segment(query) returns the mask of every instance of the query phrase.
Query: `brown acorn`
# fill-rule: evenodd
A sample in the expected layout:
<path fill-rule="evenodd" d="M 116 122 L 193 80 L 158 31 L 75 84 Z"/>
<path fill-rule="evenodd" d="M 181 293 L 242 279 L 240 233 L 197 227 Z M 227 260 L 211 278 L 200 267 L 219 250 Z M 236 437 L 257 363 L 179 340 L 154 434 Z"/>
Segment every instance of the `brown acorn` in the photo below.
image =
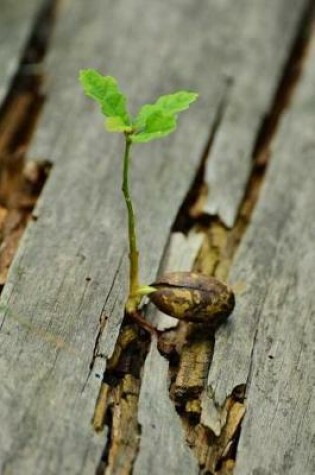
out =
<path fill-rule="evenodd" d="M 231 313 L 235 304 L 235 299 L 233 291 L 225 284 L 214 277 L 210 277 L 199 273 L 189 272 L 175 272 L 162 275 L 157 281 L 150 285 L 158 290 L 148 295 L 150 299 L 156 306 L 161 311 L 175 318 L 186 321 L 207 324 L 215 327 L 225 321 Z"/>

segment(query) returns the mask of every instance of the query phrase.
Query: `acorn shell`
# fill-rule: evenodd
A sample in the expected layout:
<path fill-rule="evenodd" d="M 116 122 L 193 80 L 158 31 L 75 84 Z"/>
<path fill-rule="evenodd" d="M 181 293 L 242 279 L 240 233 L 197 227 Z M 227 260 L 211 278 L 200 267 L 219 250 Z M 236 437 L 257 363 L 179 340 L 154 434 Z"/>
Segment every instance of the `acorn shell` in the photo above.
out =
<path fill-rule="evenodd" d="M 226 320 L 233 310 L 235 303 L 234 293 L 226 284 L 213 277 L 210 277 L 199 273 L 189 272 L 175 272 L 164 274 L 152 284 L 157 290 L 149 295 L 150 300 L 154 303 L 159 310 L 177 319 L 216 326 Z"/>

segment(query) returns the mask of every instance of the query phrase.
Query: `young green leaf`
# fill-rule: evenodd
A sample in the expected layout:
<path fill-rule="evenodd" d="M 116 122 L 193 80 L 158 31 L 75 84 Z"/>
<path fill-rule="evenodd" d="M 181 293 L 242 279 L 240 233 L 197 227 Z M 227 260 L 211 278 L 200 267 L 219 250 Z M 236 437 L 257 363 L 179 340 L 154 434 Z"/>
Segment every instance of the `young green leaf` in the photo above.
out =
<path fill-rule="evenodd" d="M 116 122 L 119 120 L 121 125 L 130 126 L 130 118 L 127 109 L 125 97 L 119 89 L 118 84 L 116 79 L 110 76 L 103 76 L 97 70 L 90 69 L 80 71 L 80 81 L 86 95 L 99 103 L 102 113 L 108 118 L 116 118 Z"/>
<path fill-rule="evenodd" d="M 198 95 L 197 93 L 185 91 L 179 91 L 172 94 L 162 96 L 157 100 L 156 104 L 165 112 L 175 114 L 179 112 L 189 108 L 189 105 L 197 99 Z"/>
<path fill-rule="evenodd" d="M 154 111 L 147 117 L 143 131 L 131 135 L 131 140 L 136 143 L 144 142 L 148 142 L 154 139 L 160 138 L 169 134 L 176 129 L 176 116 L 170 114 L 166 114 L 159 110 Z"/>
<path fill-rule="evenodd" d="M 176 121 L 178 113 L 188 108 L 190 104 L 196 100 L 199 94 L 186 91 L 180 91 L 172 94 L 161 96 L 156 103 L 144 105 L 140 110 L 133 124 L 135 132 L 131 137 L 134 142 L 147 142 L 153 139 L 162 137 L 172 132 L 176 129 Z"/>

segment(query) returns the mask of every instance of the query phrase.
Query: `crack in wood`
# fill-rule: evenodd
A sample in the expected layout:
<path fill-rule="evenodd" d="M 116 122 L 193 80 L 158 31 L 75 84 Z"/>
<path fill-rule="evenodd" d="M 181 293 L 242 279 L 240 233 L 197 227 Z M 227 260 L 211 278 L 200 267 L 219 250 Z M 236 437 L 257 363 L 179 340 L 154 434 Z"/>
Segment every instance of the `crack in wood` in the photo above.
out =
<path fill-rule="evenodd" d="M 262 123 L 256 142 L 253 153 L 254 163 L 263 164 L 267 162 L 269 157 L 271 144 L 275 136 L 282 116 L 285 111 L 290 105 L 294 92 L 301 77 L 304 65 L 311 42 L 311 37 L 314 24 L 314 16 L 315 6 L 313 0 L 310 0 L 300 21 L 300 25 L 297 29 L 297 33 L 286 63 L 284 66 L 282 75 L 269 112 Z"/>
<path fill-rule="evenodd" d="M 198 459 L 201 474 L 232 475 L 236 458 L 237 446 L 241 431 L 241 425 L 246 411 L 245 398 L 246 390 L 250 380 L 250 374 L 246 383 L 235 388 L 222 407 L 216 409 L 222 414 L 221 427 L 216 435 L 202 420 L 203 399 L 207 391 L 206 384 L 207 376 L 213 353 L 215 336 L 194 324 L 181 323 L 176 328 L 164 332 L 159 338 L 158 347 L 161 354 L 169 360 L 170 396 L 181 419 L 186 435 L 186 440 Z M 236 252 L 249 223 L 257 202 L 264 179 L 270 155 L 270 148 L 281 118 L 291 99 L 300 77 L 310 41 L 310 37 L 314 7 L 313 1 L 303 17 L 289 58 L 284 68 L 282 77 L 269 112 L 260 129 L 253 154 L 253 168 L 234 228 L 229 229 L 215 216 L 211 216 L 201 213 L 194 214 L 196 208 L 195 204 L 204 200 L 203 172 L 210 149 L 211 139 L 192 188 L 189 192 L 175 223 L 174 228 L 184 231 L 194 226 L 201 228 L 205 233 L 205 239 L 195 263 L 194 270 L 226 280 Z M 237 285 L 241 291 L 242 282 Z"/>
<path fill-rule="evenodd" d="M 164 332 L 159 339 L 158 348 L 161 354 L 169 360 L 170 396 L 181 419 L 186 436 L 186 441 L 197 457 L 201 474 L 212 473 L 228 473 L 226 467 L 231 468 L 233 460 L 232 456 L 235 452 L 235 448 L 239 432 L 239 428 L 245 412 L 244 397 L 245 388 L 240 388 L 228 398 L 223 409 L 227 416 L 227 421 L 222 431 L 218 436 L 205 425 L 201 419 L 203 400 L 206 390 L 207 376 L 214 349 L 214 335 L 209 328 L 207 332 L 203 325 L 180 323 L 177 329 Z"/>
<path fill-rule="evenodd" d="M 205 145 L 195 177 L 181 206 L 176 217 L 172 227 L 172 232 L 182 232 L 186 234 L 190 229 L 196 225 L 196 221 L 202 218 L 202 210 L 208 190 L 204 179 L 206 163 L 209 157 L 212 145 L 214 141 L 223 119 L 233 85 L 234 81 L 233 77 L 227 77 L 226 79 L 224 92 L 217 108 L 216 113 L 209 135 L 208 139 Z"/>
<path fill-rule="evenodd" d="M 36 18 L 32 32 L 22 55 L 19 66 L 0 111 L 0 287 L 4 286 L 9 268 L 27 224 L 32 217 L 32 212 L 50 171 L 51 165 L 47 160 L 26 161 L 25 156 L 37 123 L 45 99 L 41 90 L 44 77 L 41 64 L 48 47 L 54 22 L 57 4 L 57 0 L 45 0 Z"/>
<path fill-rule="evenodd" d="M 141 383 L 141 374 L 145 359 L 149 350 L 150 339 L 148 334 L 135 324 L 130 322 L 125 317 L 112 357 L 108 360 L 92 420 L 92 426 L 96 432 L 100 432 L 107 428 L 107 441 L 96 471 L 97 475 L 128 474 L 132 473 L 133 464 L 138 450 L 141 433 L 141 428 L 137 420 L 138 405 Z"/>
<path fill-rule="evenodd" d="M 22 54 L 19 66 L 0 110 L 0 146 L 1 154 L 6 153 L 14 155 L 19 149 L 24 156 L 36 126 L 36 123 L 45 99 L 42 89 L 44 78 L 44 74 L 42 63 L 48 49 L 57 10 L 58 0 L 44 0 L 36 19 L 29 39 Z"/>

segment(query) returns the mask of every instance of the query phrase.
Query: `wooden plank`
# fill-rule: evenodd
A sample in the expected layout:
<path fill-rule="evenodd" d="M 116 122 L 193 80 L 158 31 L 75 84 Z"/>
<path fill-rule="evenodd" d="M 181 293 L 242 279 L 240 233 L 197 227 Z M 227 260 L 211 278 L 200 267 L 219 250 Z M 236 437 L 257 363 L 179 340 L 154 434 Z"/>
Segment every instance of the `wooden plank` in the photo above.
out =
<path fill-rule="evenodd" d="M 199 474 L 199 467 L 197 462 L 185 441 L 185 437 L 179 416 L 175 413 L 173 404 L 169 397 L 168 386 L 168 382 L 169 366 L 167 360 L 161 356 L 157 349 L 155 339 L 152 343 L 150 351 L 146 361 L 145 370 L 139 403 L 139 420 L 142 430 L 139 453 L 134 466 L 135 473 L 138 475 L 145 475 L 149 473 L 165 473 L 176 474 L 185 473 L 190 475 Z M 154 379 L 151 375 L 155 375 Z"/>
<path fill-rule="evenodd" d="M 197 10 L 191 0 L 171 2 L 167 7 L 159 2 L 148 5 L 142 0 L 132 0 L 128 3 L 92 0 L 86 10 L 86 2 L 72 0 L 62 4 L 55 40 L 47 66 L 50 73 L 50 98 L 29 156 L 51 159 L 54 167 L 34 216 L 36 220 L 29 226 L 13 265 L 2 298 L 4 306 L 2 311 L 0 377 L 5 382 L 0 397 L 0 411 L 4 414 L 0 444 L 1 467 L 4 473 L 61 473 L 90 474 L 97 465 L 106 441 L 106 433 L 95 434 L 90 423 L 105 364 L 103 357 L 94 358 L 95 345 L 103 356 L 111 356 L 121 321 L 126 282 L 125 210 L 120 194 L 120 171 L 116 161 L 122 150 L 117 138 L 104 135 L 101 121 L 92 105 L 80 94 L 76 71 L 81 67 L 94 66 L 121 78 L 122 86 L 132 98 L 132 108 L 160 93 L 183 87 L 199 90 L 204 100 L 185 117 L 176 136 L 152 146 L 149 158 L 147 147 L 135 149 L 133 192 L 137 209 L 143 209 L 139 221 L 143 279 L 154 279 L 171 225 L 196 171 L 219 105 L 226 93 L 224 74 L 228 69 L 235 70 L 240 24 L 253 22 L 253 30 L 258 20 L 251 9 L 249 0 L 244 0 L 236 7 L 232 0 L 223 4 L 217 0 L 202 3 Z M 284 3 L 279 0 L 265 7 L 275 11 Z M 261 42 L 275 30 L 261 31 Z M 290 8 L 300 15 L 300 4 Z M 293 36 L 294 25 L 288 21 L 288 29 Z M 164 365 L 160 373 L 165 379 Z"/>
<path fill-rule="evenodd" d="M 208 383 L 216 406 L 221 406 L 236 386 L 247 384 L 247 411 L 241 432 L 235 473 L 241 475 L 256 473 L 267 474 L 313 474 L 315 469 L 315 461 L 313 456 L 314 416 L 314 378 L 313 357 L 315 299 L 312 290 L 315 266 L 313 217 L 315 213 L 315 201 L 314 134 L 313 91 L 315 76 L 315 40 L 313 44 L 304 77 L 299 87 L 291 108 L 286 114 L 273 149 L 272 159 L 260 200 L 240 249 L 231 273 L 231 282 L 242 281 L 246 283 L 246 292 L 238 298 L 233 316 L 229 323 L 218 331 L 213 361 L 209 373 Z"/>
<path fill-rule="evenodd" d="M 315 145 L 314 134 L 315 122 L 314 117 L 315 43 L 314 39 L 306 73 L 290 113 L 286 119 L 274 150 L 275 167 L 271 170 L 262 207 L 276 210 L 279 215 L 287 211 L 286 219 L 282 222 L 275 257 L 271 267 L 270 279 L 260 316 L 253 354 L 248 394 L 248 411 L 241 434 L 236 474 L 264 473 L 291 474 L 301 473 L 311 475 L 315 472 L 314 438 L 315 431 L 314 374 L 315 301 L 313 287 L 315 268 L 314 235 L 315 197 L 314 182 L 315 178 L 314 155 Z M 287 182 L 278 177 L 285 173 L 288 178 Z M 271 217 L 264 212 L 265 224 Z M 278 195 L 276 199 L 267 198 L 268 190 L 270 197 Z"/>
<path fill-rule="evenodd" d="M 1 3 L 0 28 L 0 41 L 1 45 L 0 54 L 1 73 L 0 82 L 0 105 L 6 96 L 12 80 L 18 68 L 20 60 L 35 21 L 36 16 L 43 1 L 41 0 L 30 0 L 26 2 L 13 2 L 10 0 L 3 0 Z"/>
<path fill-rule="evenodd" d="M 55 80 L 51 92 L 51 100 L 30 156 L 45 157 L 56 163 L 35 214 L 36 220 L 28 229 L 9 275 L 2 297 L 3 304 L 1 338 L 1 379 L 5 379 L 5 387 L 1 394 L 1 407 L 5 414 L 2 424 L 0 461 L 2 471 L 21 473 L 91 473 L 97 465 L 106 441 L 105 433 L 95 434 L 90 423 L 100 383 L 95 374 L 103 374 L 104 359 L 96 358 L 92 374 L 90 368 L 97 339 L 100 351 L 104 356 L 112 354 L 122 318 L 126 268 L 125 211 L 120 192 L 120 172 L 116 157 L 122 153 L 117 138 L 108 138 L 103 131 L 102 122 L 88 100 L 84 99 L 77 83 L 77 73 L 80 67 L 96 65 L 92 58 L 101 55 L 98 66 L 130 82 L 129 92 L 140 101 L 142 89 L 147 86 L 150 99 L 160 92 L 185 87 L 206 91 L 207 105 L 193 111 L 190 119 L 183 120 L 181 131 L 174 140 L 153 146 L 149 158 L 146 148 L 138 148 L 134 174 L 145 178 L 136 182 L 133 190 L 137 208 L 142 204 L 143 216 L 139 224 L 141 231 L 140 245 L 146 259 L 141 262 L 145 279 L 152 279 L 156 272 L 172 221 L 194 175 L 219 101 L 224 91 L 220 79 L 208 91 L 210 71 L 195 80 L 194 71 L 203 60 L 202 45 L 210 40 L 198 37 L 192 46 L 196 53 L 189 68 L 184 68 L 187 52 L 183 51 L 177 61 L 170 61 L 176 46 L 184 42 L 188 31 L 195 32 L 203 11 L 191 19 L 177 1 L 166 22 L 164 7 L 156 5 L 149 10 L 144 2 L 133 2 L 128 10 L 120 3 L 98 1 L 90 2 L 88 12 L 84 1 L 64 4 L 51 57 L 50 71 Z M 128 49 L 130 31 L 136 23 L 141 32 L 141 38 L 136 36 L 133 50 Z M 165 62 L 171 66 L 160 81 L 161 65 Z M 110 315 L 100 340 L 100 321 Z M 151 55 L 158 41 L 161 49 L 158 57 Z M 65 47 L 65 34 L 70 49 L 73 53 L 71 61 Z M 69 18 L 77 20 L 77 28 L 69 27 Z M 171 42 L 168 37 L 168 31 L 178 31 Z M 152 31 L 152 17 L 161 27 Z M 139 72 L 147 61 L 147 66 L 139 81 Z M 154 218 L 148 226 L 148 216 Z M 177 71 L 184 72 L 179 78 Z"/>
<path fill-rule="evenodd" d="M 233 85 L 228 106 L 226 110 L 218 133 L 212 147 L 206 170 L 206 180 L 209 190 L 204 212 L 219 216 L 226 226 L 232 227 L 235 222 L 240 204 L 244 195 L 246 185 L 252 169 L 252 156 L 258 132 L 265 118 L 269 111 L 286 62 L 295 39 L 304 10 L 309 12 L 312 2 L 296 2 L 292 0 L 282 0 L 276 4 L 271 0 L 261 2 L 253 2 L 247 6 L 246 16 L 251 21 L 244 21 L 240 40 L 241 50 L 238 56 L 237 79 Z"/>
<path fill-rule="evenodd" d="M 174 406 L 169 396 L 169 365 L 167 360 L 158 352 L 156 340 L 154 338 L 144 368 L 144 372 L 140 395 L 138 415 L 142 436 L 134 468 L 136 475 L 144 475 L 152 471 L 156 473 L 183 473 L 196 474 L 200 472 L 197 461 L 185 442 L 185 435 L 179 418 L 174 410 Z M 179 271 L 189 271 L 192 267 L 198 252 L 203 234 L 192 232 L 187 238 L 178 232 L 172 235 L 163 264 L 164 270 L 175 269 Z M 147 316 L 160 330 L 170 328 L 178 323 L 176 320 L 151 307 Z M 151 375 L 155 375 L 154 380 Z"/>

